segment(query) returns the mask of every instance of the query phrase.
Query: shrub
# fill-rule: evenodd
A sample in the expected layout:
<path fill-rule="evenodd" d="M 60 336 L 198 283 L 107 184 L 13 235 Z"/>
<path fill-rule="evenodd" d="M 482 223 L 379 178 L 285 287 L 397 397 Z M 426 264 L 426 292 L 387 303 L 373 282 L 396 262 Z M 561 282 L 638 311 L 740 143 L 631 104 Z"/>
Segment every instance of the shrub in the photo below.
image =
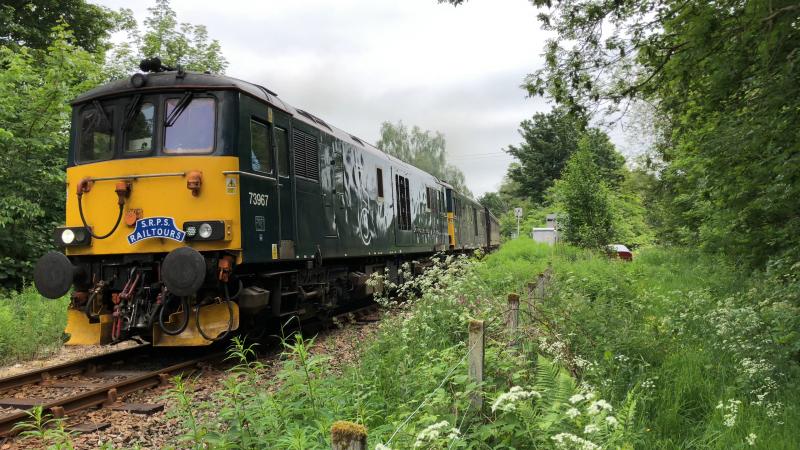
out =
<path fill-rule="evenodd" d="M 57 300 L 44 299 L 30 286 L 18 294 L 13 292 L 8 297 L 0 298 L 0 363 L 7 363 L 44 355 L 57 350 L 64 342 L 64 331 L 66 324 L 66 312 L 68 300 L 64 298 Z"/>

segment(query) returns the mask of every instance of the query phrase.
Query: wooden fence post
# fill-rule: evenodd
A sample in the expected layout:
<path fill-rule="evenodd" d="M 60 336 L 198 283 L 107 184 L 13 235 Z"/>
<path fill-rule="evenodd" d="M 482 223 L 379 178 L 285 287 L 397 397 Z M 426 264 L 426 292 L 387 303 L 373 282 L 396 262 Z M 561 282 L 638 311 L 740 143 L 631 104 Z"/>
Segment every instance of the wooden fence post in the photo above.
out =
<path fill-rule="evenodd" d="M 508 294 L 508 313 L 507 324 L 509 331 L 511 341 L 510 342 L 511 345 L 516 345 L 517 339 L 517 332 L 519 320 L 519 313 L 520 299 L 519 295 L 515 293 Z"/>
<path fill-rule="evenodd" d="M 544 273 L 540 273 L 538 276 L 537 285 L 537 298 L 541 301 L 543 301 L 545 297 L 545 277 Z"/>
<path fill-rule="evenodd" d="M 332 450 L 367 450 L 367 429 L 362 425 L 347 421 L 337 421 L 332 424 L 331 431 Z"/>
<path fill-rule="evenodd" d="M 484 321 L 480 320 L 471 320 L 469 323 L 469 356 L 468 354 L 469 364 L 468 373 L 470 380 L 478 384 L 483 383 L 484 361 L 484 348 L 485 342 L 484 325 Z M 472 406 L 478 411 L 482 411 L 483 401 L 482 387 L 477 390 L 472 396 L 471 401 Z"/>

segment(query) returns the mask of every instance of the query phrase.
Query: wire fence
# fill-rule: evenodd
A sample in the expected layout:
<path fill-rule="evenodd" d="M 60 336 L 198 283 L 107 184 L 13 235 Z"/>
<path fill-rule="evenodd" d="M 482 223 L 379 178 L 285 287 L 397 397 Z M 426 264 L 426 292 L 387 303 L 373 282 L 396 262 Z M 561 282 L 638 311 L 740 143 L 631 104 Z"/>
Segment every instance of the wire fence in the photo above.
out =
<path fill-rule="evenodd" d="M 508 324 L 515 322 L 504 335 L 509 339 L 507 343 L 509 349 L 515 347 L 519 334 L 528 331 L 524 328 L 518 328 L 519 316 L 512 318 L 510 314 L 524 314 L 531 324 L 538 324 L 547 327 L 552 327 L 550 323 L 542 319 L 543 314 L 537 314 L 537 300 L 541 303 L 545 298 L 552 274 L 552 270 L 549 266 L 546 271 L 538 275 L 537 283 L 529 283 L 527 297 L 524 301 L 520 296 L 516 296 L 517 305 L 509 307 L 485 321 L 480 321 L 480 339 L 475 338 L 472 321 L 470 325 L 470 338 L 471 344 L 467 344 L 467 350 L 455 364 L 450 367 L 434 389 L 425 395 L 423 399 L 417 406 L 400 424 L 394 431 L 384 445 L 387 449 L 398 435 L 423 408 L 427 404 L 437 391 L 441 389 L 453 375 L 471 356 L 480 355 L 480 361 L 470 361 L 470 364 L 481 364 L 479 377 L 470 370 L 471 381 L 476 382 L 478 386 L 477 395 L 481 395 L 480 402 L 470 401 L 463 413 L 457 429 L 458 433 L 450 439 L 448 449 L 452 448 L 461 432 L 470 412 L 477 406 L 477 414 L 482 408 L 482 401 L 481 384 L 483 380 L 483 356 L 486 337 L 485 332 L 501 320 Z M 363 449 L 354 442 L 352 447 L 342 447 L 344 448 Z M 523 304 L 528 307 L 527 311 L 522 309 Z M 495 341 L 501 338 L 489 337 Z M 535 286 L 531 290 L 531 285 Z"/>

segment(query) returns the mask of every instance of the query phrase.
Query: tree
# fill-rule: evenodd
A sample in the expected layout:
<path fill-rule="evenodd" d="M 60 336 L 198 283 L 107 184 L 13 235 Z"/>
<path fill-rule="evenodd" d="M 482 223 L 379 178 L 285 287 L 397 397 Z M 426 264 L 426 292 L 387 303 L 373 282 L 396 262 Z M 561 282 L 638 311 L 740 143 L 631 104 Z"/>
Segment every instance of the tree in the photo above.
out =
<path fill-rule="evenodd" d="M 540 19 L 556 36 L 547 46 L 545 67 L 531 75 L 526 86 L 531 94 L 550 96 L 570 110 L 583 111 L 602 109 L 624 112 L 631 101 L 645 100 L 653 104 L 663 119 L 656 149 L 663 164 L 655 186 L 665 212 L 665 230 L 682 243 L 697 244 L 709 250 L 722 252 L 755 266 L 763 266 L 769 259 L 786 259 L 788 267 L 800 260 L 800 214 L 797 149 L 800 141 L 800 72 L 798 68 L 800 41 L 800 6 L 796 1 L 744 2 L 719 0 L 710 2 L 673 0 L 602 2 L 587 0 L 563 0 Z M 550 0 L 534 0 L 537 5 L 546 7 Z"/>
<path fill-rule="evenodd" d="M 29 280 L 33 261 L 52 246 L 52 230 L 64 219 L 64 174 L 69 136 L 70 100 L 82 92 L 95 86 L 102 81 L 102 54 L 89 53 L 74 42 L 72 32 L 64 25 L 55 26 L 46 51 L 24 47 L 0 47 L 0 96 L 0 206 L 0 288 L 20 288 L 25 280 Z"/>
<path fill-rule="evenodd" d="M 439 132 L 424 131 L 416 125 L 410 129 L 401 122 L 394 124 L 385 121 L 381 126 L 381 138 L 376 144 L 378 148 L 399 159 L 431 174 L 453 186 L 456 190 L 467 195 L 472 195 L 466 185 L 464 174 L 456 167 L 451 165 L 447 162 L 446 141 L 444 135 Z"/>
<path fill-rule="evenodd" d="M 577 149 L 578 140 L 585 127 L 585 121 L 561 109 L 556 109 L 548 113 L 537 113 L 532 118 L 521 122 L 519 132 L 524 141 L 517 146 L 511 144 L 505 151 L 519 160 L 519 164 L 510 168 L 508 172 L 508 178 L 517 184 L 516 195 L 540 203 L 544 198 L 545 193 L 560 176 L 565 163 Z"/>
<path fill-rule="evenodd" d="M 194 25 L 187 23 L 179 23 L 175 11 L 171 8 L 169 0 L 156 0 L 156 5 L 148 9 L 149 15 L 144 22 L 144 29 L 140 30 L 130 10 L 123 10 L 119 12 L 121 27 L 128 31 L 128 42 L 119 45 L 112 51 L 108 62 L 109 70 L 114 77 L 123 77 L 136 70 L 141 59 L 158 56 L 164 64 L 173 67 L 180 66 L 187 70 L 206 71 L 223 74 L 228 64 L 222 53 L 220 42 L 215 39 L 209 39 L 207 28 L 203 25 Z"/>
<path fill-rule="evenodd" d="M 556 183 L 555 190 L 566 216 L 561 219 L 563 235 L 566 241 L 579 246 L 589 248 L 603 248 L 614 240 L 615 234 L 610 192 L 607 186 L 603 181 L 590 149 L 590 140 L 584 136 L 580 143 L 580 148 L 567 162 L 563 178 Z"/>
<path fill-rule="evenodd" d="M 57 37 L 52 33 L 52 28 L 60 24 L 67 24 L 72 31 L 72 41 L 74 45 L 90 52 L 102 51 L 108 48 L 109 32 L 114 29 L 117 16 L 106 8 L 88 3 L 82 0 L 44 0 L 30 1 L 0 1 L 0 46 L 18 49 L 23 47 L 42 50 L 49 48 Z"/>
<path fill-rule="evenodd" d="M 607 185 L 617 186 L 624 178 L 621 171 L 625 161 L 623 156 L 617 152 L 606 133 L 596 128 L 587 128 L 585 119 L 570 113 L 563 109 L 557 108 L 548 113 L 536 113 L 532 119 L 523 121 L 520 125 L 520 133 L 524 140 L 519 146 L 510 145 L 506 151 L 517 159 L 520 163 L 509 167 L 508 177 L 514 184 L 514 193 L 517 197 L 529 199 L 538 204 L 543 202 L 547 191 L 561 175 L 566 162 L 577 150 L 579 140 L 585 136 L 589 141 L 587 147 L 592 153 L 594 161 Z"/>
<path fill-rule="evenodd" d="M 499 193 L 495 192 L 487 192 L 480 196 L 477 200 L 479 203 L 489 209 L 491 213 L 498 217 L 509 210 L 509 206 L 503 199 Z"/>

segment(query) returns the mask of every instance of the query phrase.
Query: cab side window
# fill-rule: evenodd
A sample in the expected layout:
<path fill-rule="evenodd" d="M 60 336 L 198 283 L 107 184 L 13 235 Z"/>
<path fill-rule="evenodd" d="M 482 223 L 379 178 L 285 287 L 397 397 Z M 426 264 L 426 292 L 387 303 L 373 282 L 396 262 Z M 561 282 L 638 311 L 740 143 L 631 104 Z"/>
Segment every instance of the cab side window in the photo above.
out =
<path fill-rule="evenodd" d="M 253 170 L 267 174 L 272 174 L 274 170 L 272 150 L 269 141 L 267 125 L 257 121 L 251 120 L 250 125 L 251 151 L 251 165 Z"/>
<path fill-rule="evenodd" d="M 279 127 L 275 127 L 275 136 L 278 160 L 278 175 L 285 177 L 289 176 L 289 146 L 287 130 Z"/>

